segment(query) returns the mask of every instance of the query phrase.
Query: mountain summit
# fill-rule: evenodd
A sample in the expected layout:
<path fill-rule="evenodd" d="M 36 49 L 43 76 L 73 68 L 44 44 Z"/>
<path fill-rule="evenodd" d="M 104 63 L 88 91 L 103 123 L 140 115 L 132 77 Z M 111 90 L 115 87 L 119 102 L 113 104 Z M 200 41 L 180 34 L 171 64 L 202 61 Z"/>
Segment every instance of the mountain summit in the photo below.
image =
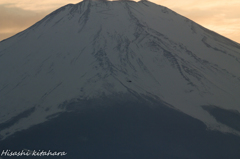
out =
<path fill-rule="evenodd" d="M 69 4 L 53 12 L 26 30 L 10 38 L 0 42 L 0 131 L 3 147 L 10 149 L 5 145 L 16 149 L 23 148 L 39 147 L 24 142 L 24 140 L 32 140 L 36 134 L 41 133 L 40 138 L 44 138 L 55 143 L 47 144 L 39 139 L 39 145 L 41 149 L 51 148 L 68 149 L 69 158 L 84 158 L 95 158 L 100 155 L 105 158 L 178 158 L 216 158 L 224 156 L 233 157 L 240 156 L 237 146 L 240 142 L 240 113 L 240 45 L 197 24 L 165 7 L 146 1 L 135 2 L 131 1 L 90 1 L 86 0 L 77 4 Z M 60 140 L 69 147 L 61 146 Z M 18 147 L 8 143 L 18 143 Z M 109 142 L 104 134 L 108 134 Z M 90 150 L 95 151 L 92 156 Z M 215 142 L 220 140 L 223 144 Z M 81 153 L 77 150 L 82 148 Z M 51 136 L 56 131 L 55 136 Z M 76 150 L 80 154 L 75 154 Z"/>

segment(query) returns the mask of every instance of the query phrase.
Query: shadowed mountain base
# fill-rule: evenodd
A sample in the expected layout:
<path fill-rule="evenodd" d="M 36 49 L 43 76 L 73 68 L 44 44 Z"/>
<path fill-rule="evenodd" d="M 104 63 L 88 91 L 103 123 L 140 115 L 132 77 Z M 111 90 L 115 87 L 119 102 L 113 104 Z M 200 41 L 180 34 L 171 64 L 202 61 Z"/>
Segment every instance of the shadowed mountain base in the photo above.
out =
<path fill-rule="evenodd" d="M 211 131 L 207 131 L 205 125 L 201 122 L 180 112 L 168 107 L 164 104 L 158 101 L 148 98 L 138 96 L 123 95 L 87 100 L 75 100 L 75 102 L 66 102 L 62 106 L 69 110 L 69 113 L 64 113 L 56 117 L 51 119 L 47 122 L 34 126 L 29 129 L 17 133 L 0 142 L 0 149 L 18 150 L 19 151 L 23 149 L 53 151 L 63 151 L 68 152 L 66 156 L 59 158 L 76 159 L 145 159 L 224 159 L 235 159 L 240 157 L 239 145 L 240 141 L 240 137 L 229 134 L 224 134 L 220 132 Z M 18 158 L 32 158 L 27 156 Z M 48 159 L 53 157 L 44 157 Z"/>

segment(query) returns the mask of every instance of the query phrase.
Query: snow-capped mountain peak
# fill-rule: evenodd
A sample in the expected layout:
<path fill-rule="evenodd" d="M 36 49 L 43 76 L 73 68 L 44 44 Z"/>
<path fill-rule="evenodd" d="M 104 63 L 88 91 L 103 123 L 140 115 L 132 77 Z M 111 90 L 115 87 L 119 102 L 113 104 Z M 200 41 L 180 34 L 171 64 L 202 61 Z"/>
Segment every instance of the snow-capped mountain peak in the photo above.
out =
<path fill-rule="evenodd" d="M 0 42 L 0 103 L 1 107 L 0 116 L 0 121 L 4 127 L 0 132 L 2 136 L 6 137 L 16 132 L 48 120 L 49 116 L 59 113 L 69 111 L 64 105 L 84 99 L 91 99 L 118 94 L 132 94 L 152 98 L 156 100 L 165 102 L 169 106 L 195 118 L 205 123 L 209 128 L 238 134 L 239 130 L 232 126 L 218 120 L 209 110 L 208 106 L 215 106 L 220 109 L 240 111 L 239 103 L 240 85 L 240 45 L 211 31 L 176 13 L 165 7 L 146 1 L 135 2 L 131 1 L 91 1 L 87 0 L 76 4 L 69 4 L 55 11 L 28 29 L 10 38 Z"/>

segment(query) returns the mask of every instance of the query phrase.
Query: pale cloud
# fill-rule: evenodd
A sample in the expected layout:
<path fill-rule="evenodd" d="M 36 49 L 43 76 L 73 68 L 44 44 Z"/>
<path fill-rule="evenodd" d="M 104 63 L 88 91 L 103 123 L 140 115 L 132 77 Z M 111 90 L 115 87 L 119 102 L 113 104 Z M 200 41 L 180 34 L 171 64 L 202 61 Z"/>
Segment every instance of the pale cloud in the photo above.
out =
<path fill-rule="evenodd" d="M 202 1 L 196 0 L 186 0 L 182 1 L 172 0 L 151 0 L 152 2 L 165 6 L 172 8 L 181 8 L 187 10 L 196 8 L 201 9 L 207 9 L 214 8 L 219 6 L 223 6 L 228 7 L 238 5 L 240 4 L 240 1 L 238 0 L 210 0 L 212 1 L 206 0 L 200 0 Z"/>
<path fill-rule="evenodd" d="M 200 0 L 186 0 L 182 1 L 176 0 L 149 0 L 160 5 L 165 6 L 186 17 L 196 22 L 205 27 L 229 38 L 240 43 L 240 0 Z M 67 4 L 71 3 L 75 4 L 80 2 L 80 0 L 17 0 L 0 0 L 0 40 L 1 40 L 16 33 L 25 29 L 31 25 L 38 21 L 46 15 L 60 7 Z"/>
<path fill-rule="evenodd" d="M 48 11 L 56 9 L 62 6 L 70 3 L 74 3 L 74 4 L 79 2 L 79 0 L 10 0 L 12 1 L 6 0 L 1 0 L 0 3 L 0 5 L 3 4 L 9 8 L 13 8 L 12 7 L 16 8 L 20 8 L 24 10 L 29 10 L 37 12 Z"/>
<path fill-rule="evenodd" d="M 2 40 L 11 36 L 29 27 L 44 17 L 47 13 L 41 12 L 43 13 L 38 13 L 31 11 L 24 10 L 19 8 L 8 8 L 4 5 L 0 5 L 0 40 Z"/>
<path fill-rule="evenodd" d="M 59 8 L 64 5 L 71 3 L 75 3 L 74 4 L 79 2 L 79 0 L 71 0 L 73 1 L 67 0 L 10 0 L 12 1 L 6 0 L 0 0 L 0 41 L 14 35 L 15 34 L 26 29 L 38 21 L 51 12 Z"/>
<path fill-rule="evenodd" d="M 240 43 L 240 9 L 239 11 L 240 5 L 240 1 L 238 0 L 200 0 L 202 1 L 196 0 L 187 0 L 183 1 L 169 0 L 153 0 L 151 1 L 167 7 L 184 16 L 209 29 L 214 31 L 235 41 L 239 43 Z"/>

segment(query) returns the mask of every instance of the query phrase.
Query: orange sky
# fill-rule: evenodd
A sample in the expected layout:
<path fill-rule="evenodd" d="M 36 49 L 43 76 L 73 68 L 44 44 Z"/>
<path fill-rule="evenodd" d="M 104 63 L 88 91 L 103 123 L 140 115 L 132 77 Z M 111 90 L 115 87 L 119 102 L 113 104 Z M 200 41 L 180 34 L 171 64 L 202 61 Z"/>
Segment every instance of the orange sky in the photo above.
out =
<path fill-rule="evenodd" d="M 186 0 L 182 1 L 176 0 L 149 0 L 152 2 L 165 6 L 186 17 L 198 23 L 203 26 L 212 30 L 237 42 L 240 43 L 240 0 Z M 80 2 L 80 0 L 10 0 L 0 0 L 0 41 L 13 35 L 27 28 L 43 18 L 43 17 L 60 7 L 69 3 L 73 3 L 74 4 Z"/>

